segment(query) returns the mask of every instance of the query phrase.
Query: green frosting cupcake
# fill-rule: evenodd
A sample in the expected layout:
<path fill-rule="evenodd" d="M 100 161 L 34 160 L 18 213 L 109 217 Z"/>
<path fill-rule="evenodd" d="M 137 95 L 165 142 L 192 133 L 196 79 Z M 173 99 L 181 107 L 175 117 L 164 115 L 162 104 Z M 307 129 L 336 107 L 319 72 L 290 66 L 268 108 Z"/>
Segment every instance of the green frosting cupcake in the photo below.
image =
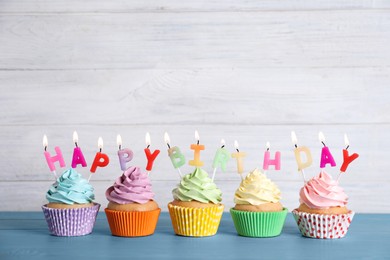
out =
<path fill-rule="evenodd" d="M 222 201 L 222 193 L 208 176 L 207 172 L 197 167 L 194 172 L 186 175 L 182 179 L 178 187 L 173 190 L 172 193 L 175 200 L 184 201 L 191 201 L 193 200 L 204 203 L 211 203 L 217 204 Z"/>

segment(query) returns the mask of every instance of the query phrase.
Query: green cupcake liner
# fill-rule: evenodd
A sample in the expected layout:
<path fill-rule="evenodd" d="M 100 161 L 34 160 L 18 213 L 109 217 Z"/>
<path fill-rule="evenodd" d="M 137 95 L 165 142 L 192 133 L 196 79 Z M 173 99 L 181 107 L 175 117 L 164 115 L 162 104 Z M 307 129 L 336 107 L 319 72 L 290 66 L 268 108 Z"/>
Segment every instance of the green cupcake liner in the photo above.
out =
<path fill-rule="evenodd" d="M 288 212 L 287 208 L 283 208 L 283 211 L 273 212 L 252 212 L 235 210 L 234 208 L 231 208 L 230 211 L 234 224 L 238 234 L 242 236 L 251 237 L 272 237 L 280 235 Z"/>

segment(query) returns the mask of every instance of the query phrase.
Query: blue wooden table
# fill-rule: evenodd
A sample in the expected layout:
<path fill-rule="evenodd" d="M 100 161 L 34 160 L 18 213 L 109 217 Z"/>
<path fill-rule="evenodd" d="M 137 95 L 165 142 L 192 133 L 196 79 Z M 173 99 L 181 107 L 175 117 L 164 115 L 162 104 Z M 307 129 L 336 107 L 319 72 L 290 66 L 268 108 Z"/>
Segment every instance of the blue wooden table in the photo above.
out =
<path fill-rule="evenodd" d="M 168 213 L 162 213 L 159 220 L 155 234 L 149 237 L 133 238 L 124 238 L 111 236 L 104 212 L 99 213 L 93 233 L 82 237 L 57 237 L 49 235 L 48 229 L 42 212 L 24 213 L 0 212 L 0 260 L 15 259 L 117 259 L 123 258 L 130 259 L 252 259 L 311 259 L 316 256 L 325 259 L 371 259 L 390 259 L 390 214 L 356 214 L 346 237 L 338 240 L 321 240 L 302 237 L 291 214 L 288 216 L 281 236 L 273 238 L 249 238 L 237 236 L 229 213 L 225 212 L 216 236 L 204 238 L 194 238 L 182 237 L 174 235 Z"/>

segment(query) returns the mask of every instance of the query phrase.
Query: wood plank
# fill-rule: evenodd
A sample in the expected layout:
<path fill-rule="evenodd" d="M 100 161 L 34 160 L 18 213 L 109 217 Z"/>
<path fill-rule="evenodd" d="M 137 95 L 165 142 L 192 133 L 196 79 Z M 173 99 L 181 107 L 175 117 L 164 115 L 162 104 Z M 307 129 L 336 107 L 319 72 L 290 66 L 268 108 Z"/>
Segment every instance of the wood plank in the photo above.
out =
<path fill-rule="evenodd" d="M 227 0 L 203 0 L 192 2 L 174 0 L 152 1 L 147 1 L 137 0 L 129 2 L 125 0 L 110 1 L 110 2 L 102 0 L 95 1 L 91 0 L 78 1 L 74 0 L 64 1 L 22 0 L 17 0 L 8 2 L 4 1 L 0 2 L 0 13 L 46 13 L 61 12 L 72 13 L 76 12 L 91 13 L 98 13 L 105 12 L 114 13 L 137 12 L 205 12 L 242 11 L 266 11 L 317 10 L 372 9 L 389 8 L 388 1 L 356 0 L 320 0 L 315 2 L 302 0 L 295 1 L 281 0 L 277 1 L 261 0 L 237 1 Z"/>
<path fill-rule="evenodd" d="M 239 68 L 271 68 L 376 67 L 388 67 L 390 63 L 390 16 L 387 10 L 355 11 L 332 11 L 275 12 L 266 12 L 260 15 L 249 12 L 183 13 L 173 13 L 95 14 L 86 14 L 10 15 L 0 15 L 0 70 L 37 70 L 48 69 L 52 70 L 97 69 L 200 69 L 221 68 L 233 70 Z"/>
<path fill-rule="evenodd" d="M 205 124 L 222 125 L 257 125 L 368 124 L 377 124 L 390 123 L 390 105 L 388 101 L 390 74 L 390 68 L 285 69 L 280 68 L 270 69 L 238 69 L 162 70 L 156 69 L 144 70 L 62 71 L 0 71 L 1 92 L 0 113 L 0 125 L 32 125 L 49 127 L 55 125 L 71 127 L 87 124 L 110 125 L 114 127 L 118 125 L 192 125 L 196 126 Z M 11 86 L 14 91 L 6 91 Z"/>

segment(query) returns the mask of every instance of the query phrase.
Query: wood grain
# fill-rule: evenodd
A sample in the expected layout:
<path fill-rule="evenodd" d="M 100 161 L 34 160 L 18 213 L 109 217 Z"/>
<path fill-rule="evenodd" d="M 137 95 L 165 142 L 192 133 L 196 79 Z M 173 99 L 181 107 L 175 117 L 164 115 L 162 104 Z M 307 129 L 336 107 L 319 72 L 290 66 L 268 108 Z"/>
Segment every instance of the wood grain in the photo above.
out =
<path fill-rule="evenodd" d="M 300 143 L 311 147 L 314 159 L 313 166 L 306 171 L 308 179 L 318 172 L 320 145 L 317 138 L 318 131 L 323 131 L 340 167 L 344 132 L 349 134 L 352 152 L 358 152 L 360 157 L 342 178 L 342 184 L 350 198 L 350 207 L 359 212 L 390 212 L 390 204 L 385 198 L 389 197 L 390 175 L 386 173 L 389 158 L 390 106 L 390 26 L 389 5 L 387 1 L 350 0 L 330 1 L 223 1 L 219 0 L 190 2 L 171 0 L 157 2 L 133 1 L 75 1 L 18 0 L 0 2 L 0 161 L 3 170 L 0 176 L 0 211 L 37 210 L 45 201 L 44 195 L 52 180 L 43 156 L 42 135 L 48 134 L 50 152 L 55 145 L 61 146 L 69 167 L 73 148 L 72 131 L 78 130 L 80 143 L 89 165 L 97 149 L 97 137 L 102 136 L 105 142 L 104 151 L 111 157 L 111 163 L 92 177 L 98 202 L 104 202 L 104 190 L 120 175 L 115 138 L 118 133 L 122 135 L 125 145 L 135 152 L 134 165 L 145 166 L 144 135 L 148 130 L 152 137 L 152 148 L 162 150 L 151 175 L 156 197 L 164 209 L 178 180 L 167 156 L 163 136 L 164 131 L 168 131 L 174 145 L 180 146 L 188 159 L 192 156 L 189 146 L 194 141 L 193 134 L 197 128 L 207 149 L 201 155 L 208 173 L 212 171 L 210 165 L 221 138 L 226 138 L 228 149 L 233 150 L 233 141 L 237 139 L 242 150 L 248 153 L 245 163 L 246 172 L 261 165 L 265 142 L 271 142 L 271 151 L 282 151 L 282 172 L 269 171 L 269 175 L 281 188 L 286 206 L 292 210 L 298 203 L 298 191 L 302 184 L 293 156 L 289 131 L 296 130 Z M 234 162 L 230 160 L 227 173 L 218 172 L 216 182 L 223 192 L 227 210 L 232 204 L 232 198 L 239 181 Z M 77 168 L 83 175 L 88 176 L 88 169 Z M 327 169 L 332 175 L 337 176 L 338 169 Z M 185 166 L 183 172 L 191 172 L 191 167 Z"/>
<path fill-rule="evenodd" d="M 387 10 L 357 11 L 346 10 L 334 12 L 325 11 L 279 12 L 265 12 L 260 15 L 251 12 L 175 13 L 94 14 L 0 15 L 0 22 L 0 69 L 48 70 L 137 69 L 151 68 L 168 69 L 222 68 L 226 69 L 247 68 L 271 68 L 376 67 L 388 67 L 390 63 L 390 16 Z"/>

